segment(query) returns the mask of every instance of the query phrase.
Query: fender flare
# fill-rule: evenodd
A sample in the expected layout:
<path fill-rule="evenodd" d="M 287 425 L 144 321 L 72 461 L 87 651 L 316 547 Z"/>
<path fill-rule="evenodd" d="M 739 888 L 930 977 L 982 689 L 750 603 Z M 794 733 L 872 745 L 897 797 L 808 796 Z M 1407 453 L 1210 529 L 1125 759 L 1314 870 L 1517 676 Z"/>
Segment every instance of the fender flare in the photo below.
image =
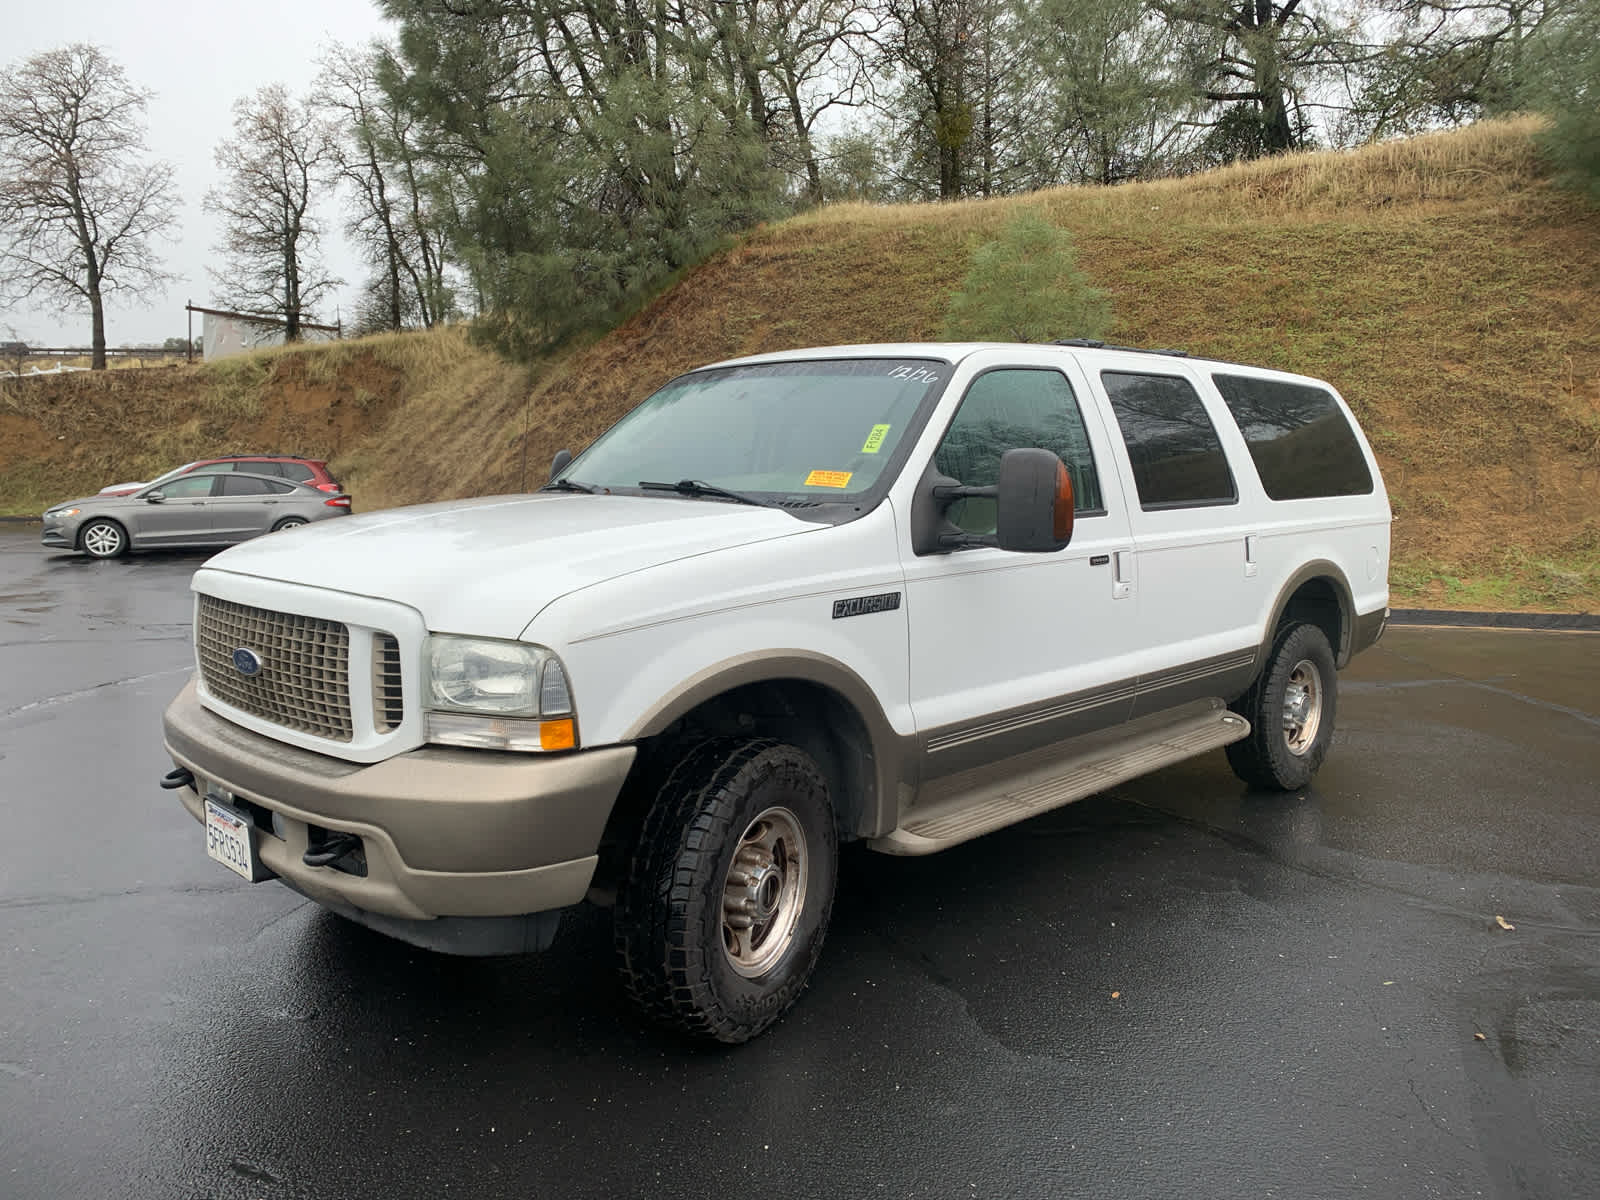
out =
<path fill-rule="evenodd" d="M 860 719 L 869 739 L 870 769 L 863 772 L 871 790 L 863 799 L 855 832 L 864 837 L 880 836 L 897 827 L 902 791 L 916 787 L 917 737 L 897 733 L 889 722 L 873 689 L 849 666 L 833 658 L 799 647 L 740 655 L 704 668 L 661 697 L 622 734 L 622 741 L 633 741 L 656 736 L 699 706 L 727 692 L 753 684 L 798 681 L 820 686 L 836 694 Z"/>
<path fill-rule="evenodd" d="M 1347 577 L 1338 565 L 1328 560 L 1315 560 L 1303 565 L 1288 577 L 1279 590 L 1257 654 L 1256 673 L 1264 667 L 1266 656 L 1270 653 L 1274 632 L 1278 627 L 1293 595 L 1305 583 L 1321 578 L 1327 579 L 1332 586 L 1340 608 L 1340 631 L 1339 644 L 1332 647 L 1336 664 L 1341 670 L 1351 658 L 1356 617 L 1352 591 Z"/>

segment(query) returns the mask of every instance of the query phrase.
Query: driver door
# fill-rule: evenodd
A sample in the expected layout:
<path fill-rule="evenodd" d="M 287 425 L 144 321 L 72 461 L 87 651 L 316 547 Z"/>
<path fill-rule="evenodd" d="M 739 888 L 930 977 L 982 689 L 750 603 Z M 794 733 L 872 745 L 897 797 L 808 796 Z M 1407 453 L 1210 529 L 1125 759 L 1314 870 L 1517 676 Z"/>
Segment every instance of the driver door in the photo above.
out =
<path fill-rule="evenodd" d="M 1004 451 L 1035 446 L 1053 451 L 1066 463 L 1074 484 L 1075 526 L 1069 546 L 1055 553 L 1021 553 L 985 547 L 917 556 L 908 519 L 900 527 L 910 632 L 910 696 L 922 746 L 924 781 L 993 761 L 1128 719 L 1137 675 L 1130 523 L 1107 433 L 1096 408 L 1078 402 L 1087 389 L 1055 360 L 1051 365 L 1003 367 L 982 372 L 971 382 L 933 458 L 938 471 L 972 487 L 994 485 Z M 967 533 L 993 533 L 995 501 L 968 498 L 947 509 L 947 518 Z"/>

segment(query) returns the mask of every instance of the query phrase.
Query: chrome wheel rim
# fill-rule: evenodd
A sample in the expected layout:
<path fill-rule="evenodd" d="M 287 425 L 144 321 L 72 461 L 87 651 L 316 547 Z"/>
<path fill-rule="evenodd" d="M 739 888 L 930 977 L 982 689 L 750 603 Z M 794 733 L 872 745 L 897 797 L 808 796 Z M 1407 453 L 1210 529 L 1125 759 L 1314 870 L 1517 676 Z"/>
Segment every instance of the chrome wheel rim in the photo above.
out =
<path fill-rule="evenodd" d="M 299 527 L 308 523 L 304 518 L 292 517 L 283 520 L 275 528 L 280 531 L 286 529 Z"/>
<path fill-rule="evenodd" d="M 1290 672 L 1285 692 L 1283 710 L 1283 728 L 1286 745 L 1291 755 L 1302 756 L 1307 753 L 1315 743 L 1320 727 L 1323 703 L 1323 684 L 1319 668 L 1311 660 L 1303 659 L 1296 663 Z"/>
<path fill-rule="evenodd" d="M 83 540 L 85 549 L 92 555 L 98 557 L 109 557 L 119 552 L 122 545 L 122 534 L 116 527 L 108 524 L 96 524 L 85 531 Z"/>
<path fill-rule="evenodd" d="M 808 876 L 808 853 L 798 817 L 788 809 L 776 805 L 763 811 L 746 827 L 734 851 L 724 883 L 722 926 L 724 952 L 730 964 L 739 975 L 752 978 L 766 974 L 781 960 L 794 939 L 805 904 Z"/>

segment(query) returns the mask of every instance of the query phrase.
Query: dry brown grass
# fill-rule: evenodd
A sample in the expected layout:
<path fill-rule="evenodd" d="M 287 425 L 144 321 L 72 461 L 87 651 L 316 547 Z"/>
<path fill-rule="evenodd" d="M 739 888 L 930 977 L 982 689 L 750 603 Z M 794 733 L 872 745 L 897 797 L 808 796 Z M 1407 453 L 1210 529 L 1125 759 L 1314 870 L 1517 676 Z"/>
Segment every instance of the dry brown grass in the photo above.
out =
<path fill-rule="evenodd" d="M 529 392 L 531 372 L 470 344 L 464 329 L 458 327 L 425 334 L 390 334 L 367 340 L 376 360 L 397 371 L 401 384 L 399 401 L 371 434 L 335 458 L 331 467 L 356 495 L 363 510 L 425 500 L 467 496 L 501 489 L 486 479 L 485 460 L 501 460 L 509 453 L 508 440 L 519 438 L 519 419 Z"/>

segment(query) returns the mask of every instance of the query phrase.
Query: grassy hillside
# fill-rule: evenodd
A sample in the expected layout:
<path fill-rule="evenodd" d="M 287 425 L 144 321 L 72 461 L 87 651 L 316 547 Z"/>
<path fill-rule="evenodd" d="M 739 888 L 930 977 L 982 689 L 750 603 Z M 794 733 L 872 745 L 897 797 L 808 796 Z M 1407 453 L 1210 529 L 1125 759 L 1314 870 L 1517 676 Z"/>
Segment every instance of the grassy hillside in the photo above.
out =
<path fill-rule="evenodd" d="M 1301 155 L 1230 168 L 1188 179 L 940 206 L 837 206 L 753 232 L 606 337 L 526 371 L 468 346 L 457 331 L 270 353 L 209 367 L 138 373 L 137 389 L 112 380 L 16 384 L 0 396 L 0 509 L 26 509 L 85 485 L 138 476 L 200 450 L 267 447 L 330 454 L 364 507 L 538 485 L 555 449 L 580 447 L 673 373 L 716 358 L 802 345 L 932 338 L 976 247 L 1021 206 L 1035 206 L 1074 233 L 1082 264 L 1117 307 L 1111 339 L 1292 369 L 1332 380 L 1353 404 L 1378 450 L 1397 507 L 1395 592 L 1406 603 L 1600 610 L 1600 217 L 1551 185 L 1530 144 L 1531 124 L 1505 122 L 1339 155 Z"/>
<path fill-rule="evenodd" d="M 508 413 L 522 409 L 532 380 L 530 371 L 470 346 L 463 328 L 422 335 L 386 335 L 339 343 L 267 350 L 203 365 L 71 374 L 0 383 L 0 513 L 35 513 L 50 502 L 89 493 L 111 482 L 147 478 L 191 458 L 222 453 L 279 452 L 329 459 L 342 479 L 360 494 L 363 508 L 385 507 L 429 496 L 470 494 L 486 441 L 493 442 Z M 392 454 L 367 453 L 391 424 L 403 426 L 414 437 Z M 496 414 L 488 431 L 473 421 L 481 413 Z"/>

